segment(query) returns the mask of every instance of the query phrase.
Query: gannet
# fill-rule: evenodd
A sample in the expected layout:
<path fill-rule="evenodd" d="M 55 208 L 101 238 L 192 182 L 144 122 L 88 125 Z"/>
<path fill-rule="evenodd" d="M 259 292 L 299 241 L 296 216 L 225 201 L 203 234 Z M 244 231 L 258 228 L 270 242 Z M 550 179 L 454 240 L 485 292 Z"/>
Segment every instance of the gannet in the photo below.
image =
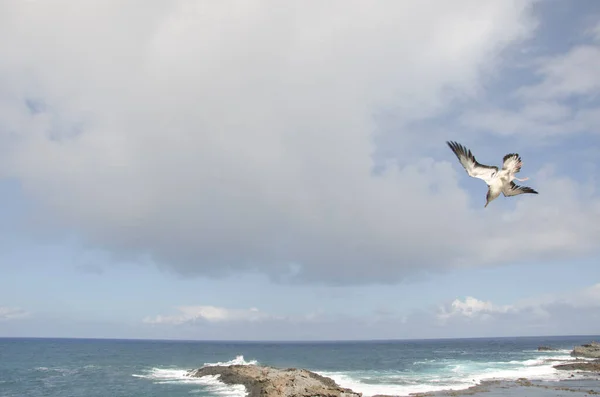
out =
<path fill-rule="evenodd" d="M 529 187 L 516 185 L 513 180 L 522 182 L 528 180 L 529 178 L 518 179 L 513 175 L 520 171 L 522 164 L 522 160 L 518 153 L 509 153 L 504 156 L 502 170 L 498 171 L 498 167 L 480 164 L 475 158 L 471 151 L 462 145 L 450 140 L 447 144 L 457 157 L 469 176 L 481 179 L 487 183 L 488 187 L 485 207 L 502 193 L 506 197 L 510 197 L 525 193 L 538 194 L 538 192 Z"/>

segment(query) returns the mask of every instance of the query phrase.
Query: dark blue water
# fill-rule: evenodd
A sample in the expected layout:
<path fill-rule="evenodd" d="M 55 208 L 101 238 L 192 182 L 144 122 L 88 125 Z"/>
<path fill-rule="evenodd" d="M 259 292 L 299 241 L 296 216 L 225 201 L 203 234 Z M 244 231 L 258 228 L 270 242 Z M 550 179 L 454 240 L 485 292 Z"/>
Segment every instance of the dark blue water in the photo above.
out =
<path fill-rule="evenodd" d="M 467 387 L 485 379 L 495 378 L 514 379 L 521 377 L 553 380 L 565 375 L 551 368 L 558 362 L 571 360 L 568 353 L 576 345 L 600 339 L 596 336 L 581 337 L 543 337 L 480 339 L 462 339 L 376 342 L 321 342 L 289 343 L 164 341 L 0 338 L 0 397 L 49 396 L 121 397 L 196 396 L 244 396 L 244 389 L 222 385 L 217 379 L 191 379 L 184 376 L 186 370 L 217 363 L 256 363 L 283 367 L 302 367 L 331 377 L 344 386 L 363 392 L 366 396 L 380 393 L 405 395 L 411 392 Z M 539 345 L 549 345 L 559 350 L 551 352 L 537 352 Z"/>

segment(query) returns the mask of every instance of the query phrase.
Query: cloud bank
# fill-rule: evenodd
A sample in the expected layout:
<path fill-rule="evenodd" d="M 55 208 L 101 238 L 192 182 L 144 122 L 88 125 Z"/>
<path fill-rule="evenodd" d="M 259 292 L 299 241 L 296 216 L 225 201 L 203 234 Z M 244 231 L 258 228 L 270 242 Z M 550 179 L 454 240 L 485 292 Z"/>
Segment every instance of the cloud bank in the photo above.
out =
<path fill-rule="evenodd" d="M 467 326 L 473 327 L 471 331 L 474 335 L 535 335 L 558 334 L 566 335 L 581 334 L 595 334 L 600 323 L 600 284 L 596 284 L 580 290 L 534 297 L 506 305 L 499 305 L 472 297 L 457 299 L 450 303 L 439 307 L 436 313 L 437 325 L 451 329 L 463 327 L 463 333 Z"/>
<path fill-rule="evenodd" d="M 176 313 L 145 318 L 142 322 L 167 335 L 182 331 L 178 336 L 196 339 L 321 339 L 401 339 L 406 338 L 479 337 L 550 335 L 595 334 L 600 324 L 600 283 L 582 289 L 532 297 L 507 304 L 499 304 L 469 296 L 436 306 L 404 313 L 392 311 L 371 313 L 367 315 L 333 313 L 314 310 L 303 315 L 281 316 L 264 312 L 256 308 L 246 309 L 236 309 L 208 306 L 186 306 L 177 308 Z"/>
<path fill-rule="evenodd" d="M 587 253 L 597 248 L 600 205 L 592 194 L 580 195 L 573 181 L 546 168 L 533 176 L 541 196 L 519 200 L 514 211 L 502 212 L 500 205 L 483 213 L 485 186 L 481 186 L 481 197 L 472 197 L 459 187 L 459 178 L 467 178 L 449 151 L 437 160 L 420 152 L 429 136 L 410 128 L 411 123 L 437 116 L 458 102 L 476 100 L 501 65 L 502 54 L 532 35 L 537 25 L 529 1 L 393 1 L 366 5 L 361 1 L 295 2 L 282 9 L 269 2 L 143 1 L 102 1 L 83 4 L 9 1 L 0 5 L 0 48 L 4 60 L 0 65 L 0 177 L 15 178 L 41 217 L 75 232 L 91 247 L 105 249 L 119 259 L 146 260 L 184 275 L 220 276 L 242 271 L 261 272 L 277 280 L 337 283 L 397 282 L 415 271 L 503 263 L 519 258 L 540 260 Z M 375 139 L 381 130 L 377 114 L 393 114 L 398 158 L 387 162 L 380 172 L 374 172 Z M 548 98 L 558 69 L 549 66 L 541 71 L 544 80 L 534 91 Z M 409 163 L 400 160 L 404 154 L 416 160 Z M 181 316 L 204 315 L 193 310 Z"/>
<path fill-rule="evenodd" d="M 600 106 L 595 99 L 600 92 L 600 78 L 596 72 L 600 66 L 600 45 L 592 43 L 573 46 L 567 53 L 544 57 L 534 60 L 534 73 L 539 82 L 534 84 L 521 86 L 513 92 L 511 104 L 518 103 L 517 109 L 490 108 L 467 112 L 463 117 L 464 125 L 506 136 L 523 135 L 532 136 L 536 139 L 543 139 L 549 136 L 564 135 L 578 133 L 595 133 L 600 125 Z M 578 106 L 573 106 L 573 100 L 579 101 Z"/>
<path fill-rule="evenodd" d="M 7 321 L 25 318 L 29 317 L 30 313 L 20 308 L 12 307 L 0 306 L 0 321 Z"/>
<path fill-rule="evenodd" d="M 154 317 L 146 317 L 143 322 L 149 324 L 166 324 L 177 325 L 201 322 L 215 323 L 224 322 L 257 321 L 269 317 L 255 308 L 251 308 L 247 310 L 233 309 L 211 306 L 184 306 L 178 308 L 178 314 L 174 315 L 164 316 L 158 315 Z"/>

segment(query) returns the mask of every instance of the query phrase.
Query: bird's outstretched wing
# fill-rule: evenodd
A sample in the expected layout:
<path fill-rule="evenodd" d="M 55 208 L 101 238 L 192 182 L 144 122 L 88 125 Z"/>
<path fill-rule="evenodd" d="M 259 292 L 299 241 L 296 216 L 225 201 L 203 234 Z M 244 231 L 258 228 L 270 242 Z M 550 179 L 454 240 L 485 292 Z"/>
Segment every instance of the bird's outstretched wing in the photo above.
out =
<path fill-rule="evenodd" d="M 508 197 L 526 193 L 537 194 L 539 193 L 533 189 L 529 187 L 516 185 L 515 183 L 511 181 L 509 185 L 507 185 L 503 188 L 503 192 L 504 196 Z"/>
<path fill-rule="evenodd" d="M 450 141 L 451 142 L 446 142 L 450 148 L 458 158 L 461 164 L 465 169 L 469 176 L 484 180 L 488 185 L 492 182 L 493 178 L 498 171 L 498 167 L 485 165 L 478 163 L 471 151 L 462 145 L 456 142 Z"/>
<path fill-rule="evenodd" d="M 521 158 L 518 153 L 511 153 L 506 155 L 505 155 L 503 159 L 503 170 L 507 170 L 512 174 L 517 173 L 521 170 L 522 162 Z"/>

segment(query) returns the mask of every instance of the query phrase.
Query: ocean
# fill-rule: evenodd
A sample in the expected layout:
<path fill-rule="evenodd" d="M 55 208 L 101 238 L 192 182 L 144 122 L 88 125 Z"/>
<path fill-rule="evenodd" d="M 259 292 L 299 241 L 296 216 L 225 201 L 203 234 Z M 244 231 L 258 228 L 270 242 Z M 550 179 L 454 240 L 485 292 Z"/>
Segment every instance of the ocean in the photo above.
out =
<path fill-rule="evenodd" d="M 370 396 L 376 394 L 406 395 L 410 393 L 451 389 L 464 389 L 487 379 L 502 379 L 513 380 L 523 377 L 542 380 L 558 380 L 570 375 L 552 368 L 555 364 L 572 360 L 569 354 L 574 346 L 600 339 L 598 336 L 572 336 L 568 337 L 537 337 L 338 342 L 229 342 L 69 339 L 0 338 L 0 397 L 132 397 L 223 396 L 240 397 L 245 395 L 244 386 L 226 386 L 213 377 L 195 379 L 184 377 L 186 371 L 206 365 L 251 364 L 255 363 L 280 367 L 302 367 L 332 378 L 339 384 Z M 537 350 L 540 345 L 550 346 L 558 350 L 545 352 Z"/>

